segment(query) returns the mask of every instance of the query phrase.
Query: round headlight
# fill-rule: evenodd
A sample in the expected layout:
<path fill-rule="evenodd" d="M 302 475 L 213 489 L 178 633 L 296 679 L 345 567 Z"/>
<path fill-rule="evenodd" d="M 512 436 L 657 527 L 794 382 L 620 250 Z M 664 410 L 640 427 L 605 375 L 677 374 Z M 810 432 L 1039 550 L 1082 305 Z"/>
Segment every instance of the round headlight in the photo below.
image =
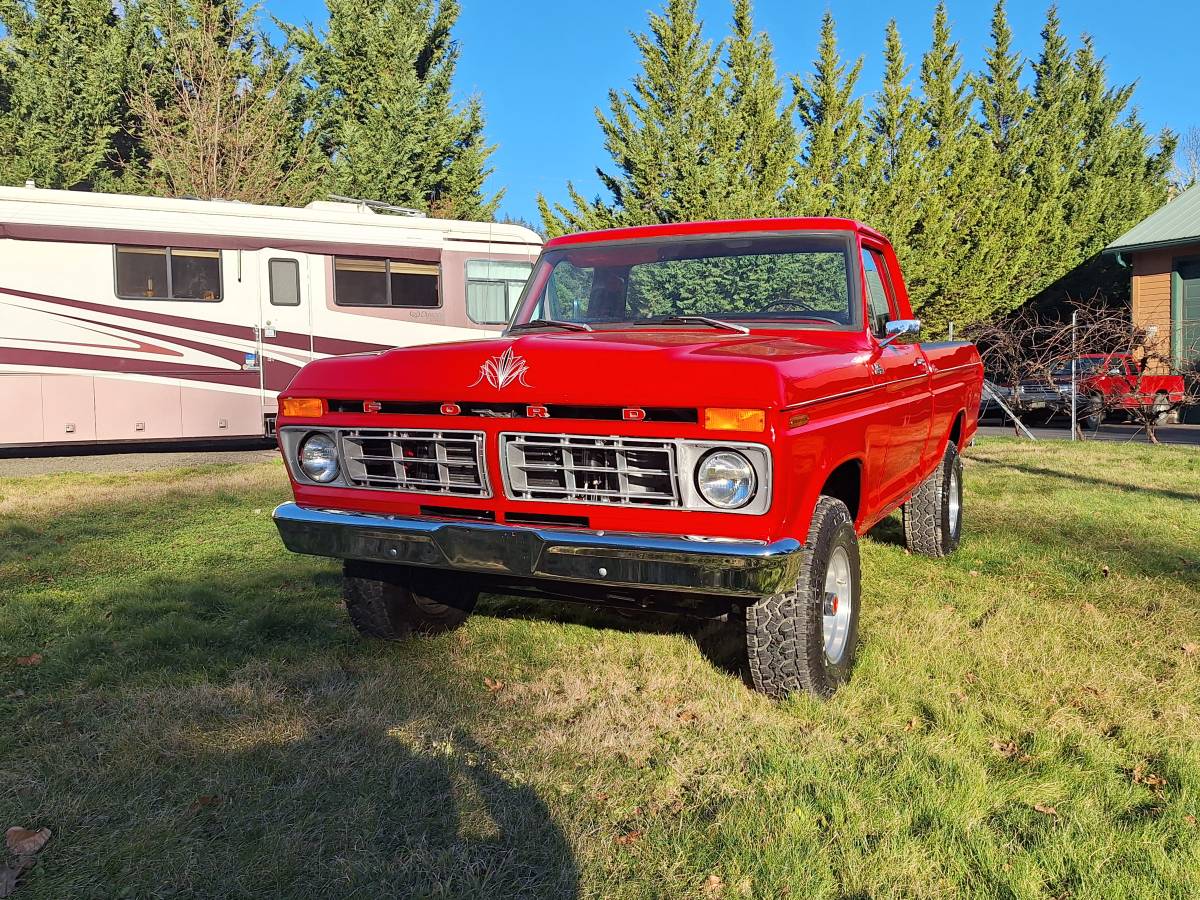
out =
<path fill-rule="evenodd" d="M 743 454 L 730 450 L 713 450 L 701 459 L 696 471 L 696 486 L 701 495 L 709 504 L 724 509 L 738 509 L 749 503 L 757 491 L 757 477 L 753 466 Z"/>
<path fill-rule="evenodd" d="M 319 483 L 327 483 L 333 481 L 338 475 L 338 464 L 336 444 L 329 435 L 322 433 L 315 433 L 308 436 L 301 445 L 299 453 L 299 461 L 301 469 L 308 478 Z"/>

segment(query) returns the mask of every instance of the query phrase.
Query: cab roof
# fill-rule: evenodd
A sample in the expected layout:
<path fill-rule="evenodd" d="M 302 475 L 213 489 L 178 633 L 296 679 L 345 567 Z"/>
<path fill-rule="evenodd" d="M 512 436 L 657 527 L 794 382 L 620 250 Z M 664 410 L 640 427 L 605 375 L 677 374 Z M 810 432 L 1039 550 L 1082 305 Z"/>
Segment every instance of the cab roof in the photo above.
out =
<path fill-rule="evenodd" d="M 886 242 L 886 238 L 879 232 L 855 220 L 835 217 L 780 217 L 774 218 L 723 220 L 646 225 L 582 232 L 554 238 L 546 243 L 545 248 L 604 242 L 677 237 L 695 237 L 736 233 L 798 231 L 849 231 L 863 234 Z"/>

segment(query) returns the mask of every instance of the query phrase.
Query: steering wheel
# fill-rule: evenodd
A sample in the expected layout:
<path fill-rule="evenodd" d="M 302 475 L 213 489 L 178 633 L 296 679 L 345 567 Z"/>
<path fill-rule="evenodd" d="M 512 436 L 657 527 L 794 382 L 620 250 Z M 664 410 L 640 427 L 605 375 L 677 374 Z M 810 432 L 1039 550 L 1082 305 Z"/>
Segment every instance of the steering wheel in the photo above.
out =
<path fill-rule="evenodd" d="M 844 324 L 838 319 L 827 314 L 823 314 L 797 299 L 788 297 L 780 297 L 765 304 L 759 311 L 767 312 L 784 305 L 789 305 L 796 310 L 807 313 L 811 313 L 810 318 L 835 324 Z"/>

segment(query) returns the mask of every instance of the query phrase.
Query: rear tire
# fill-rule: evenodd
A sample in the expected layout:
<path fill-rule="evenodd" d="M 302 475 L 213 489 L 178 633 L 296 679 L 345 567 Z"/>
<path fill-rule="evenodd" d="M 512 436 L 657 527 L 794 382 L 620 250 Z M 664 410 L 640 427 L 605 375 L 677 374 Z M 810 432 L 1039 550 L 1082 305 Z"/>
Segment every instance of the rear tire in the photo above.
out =
<path fill-rule="evenodd" d="M 455 577 L 415 571 L 396 566 L 347 560 L 344 565 L 343 598 L 351 622 L 362 636 L 388 640 L 400 640 L 419 634 L 436 634 L 457 628 L 466 621 L 477 602 L 478 592 Z"/>
<path fill-rule="evenodd" d="M 1175 417 L 1168 395 L 1164 392 L 1158 392 L 1154 399 L 1151 410 L 1154 425 L 1159 426 L 1171 424 Z"/>
<path fill-rule="evenodd" d="M 750 672 L 755 688 L 778 700 L 801 690 L 819 698 L 827 698 L 850 678 L 857 651 L 861 582 L 859 549 L 852 519 L 844 502 L 824 495 L 818 500 L 812 519 L 797 582 L 792 590 L 764 598 L 746 608 L 746 639 Z"/>
<path fill-rule="evenodd" d="M 961 536 L 963 464 L 954 442 L 949 442 L 940 465 L 917 489 L 913 496 L 901 507 L 906 544 L 910 552 L 937 558 L 950 554 L 958 548 Z"/>
<path fill-rule="evenodd" d="M 1088 430 L 1095 431 L 1099 429 L 1103 423 L 1105 418 L 1105 412 L 1103 402 L 1100 398 L 1092 396 L 1086 399 L 1086 406 L 1084 411 L 1081 416 L 1080 421 L 1083 428 Z"/>

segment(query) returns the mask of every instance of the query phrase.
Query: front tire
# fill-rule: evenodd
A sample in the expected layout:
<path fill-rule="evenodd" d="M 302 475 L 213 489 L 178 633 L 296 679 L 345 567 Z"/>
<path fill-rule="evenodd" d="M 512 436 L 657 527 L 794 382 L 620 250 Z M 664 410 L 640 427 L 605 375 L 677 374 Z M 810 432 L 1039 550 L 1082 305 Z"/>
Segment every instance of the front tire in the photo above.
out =
<path fill-rule="evenodd" d="M 940 466 L 924 480 L 913 495 L 902 507 L 902 514 L 906 544 L 909 551 L 936 558 L 948 555 L 958 548 L 961 536 L 962 492 L 963 463 L 954 443 L 949 441 Z"/>
<path fill-rule="evenodd" d="M 397 566 L 347 560 L 344 566 L 343 597 L 351 623 L 365 637 L 389 640 L 400 640 L 419 634 L 437 634 L 457 628 L 466 621 L 477 602 L 479 592 L 453 577 L 439 578 Z"/>
<path fill-rule="evenodd" d="M 830 696 L 850 678 L 857 651 L 859 610 L 861 595 L 861 570 L 858 543 L 850 513 L 842 501 L 823 495 L 816 504 L 802 558 L 800 573 L 792 590 L 764 598 L 745 609 L 746 639 L 750 672 L 755 688 L 777 700 L 800 690 L 822 699 Z"/>

